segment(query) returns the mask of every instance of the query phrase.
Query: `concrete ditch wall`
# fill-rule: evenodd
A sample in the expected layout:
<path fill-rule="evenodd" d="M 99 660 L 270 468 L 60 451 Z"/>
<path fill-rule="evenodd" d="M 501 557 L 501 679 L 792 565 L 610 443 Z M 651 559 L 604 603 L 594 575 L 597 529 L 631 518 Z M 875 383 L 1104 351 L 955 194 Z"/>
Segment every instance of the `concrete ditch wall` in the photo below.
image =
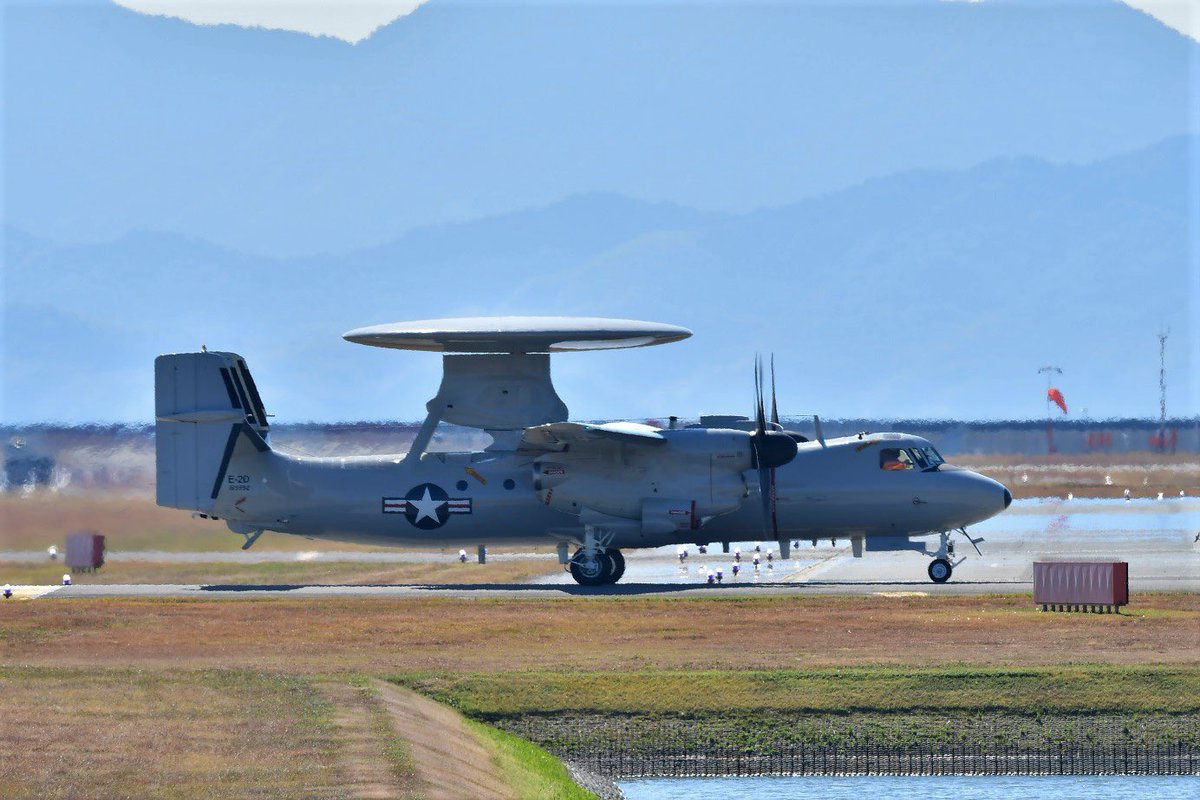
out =
<path fill-rule="evenodd" d="M 975 718 L 958 722 L 947 720 L 934 736 L 922 723 L 914 727 L 926 732 L 905 742 L 892 735 L 815 735 L 811 725 L 761 727 L 757 722 L 738 727 L 702 719 L 656 719 L 633 717 L 593 717 L 574 720 L 528 716 L 489 721 L 590 772 L 610 778 L 791 775 L 1066 775 L 1136 774 L 1141 775 L 1200 775 L 1200 720 L 1190 716 L 1132 720 L 1116 717 L 1078 717 L 1013 721 L 1009 718 Z M 1023 736 L 1011 735 L 1029 725 Z"/>

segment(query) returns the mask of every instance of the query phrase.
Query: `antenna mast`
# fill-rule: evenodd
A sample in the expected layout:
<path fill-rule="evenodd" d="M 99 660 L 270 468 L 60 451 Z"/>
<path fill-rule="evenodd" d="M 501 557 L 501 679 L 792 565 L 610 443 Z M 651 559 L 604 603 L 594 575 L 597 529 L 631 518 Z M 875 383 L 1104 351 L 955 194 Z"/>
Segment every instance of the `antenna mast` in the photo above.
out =
<path fill-rule="evenodd" d="M 1166 383 L 1165 360 L 1165 343 L 1170 334 L 1169 327 L 1159 332 L 1158 336 L 1160 347 L 1160 370 L 1159 377 L 1160 399 L 1160 425 L 1158 438 L 1159 450 L 1166 451 Z"/>

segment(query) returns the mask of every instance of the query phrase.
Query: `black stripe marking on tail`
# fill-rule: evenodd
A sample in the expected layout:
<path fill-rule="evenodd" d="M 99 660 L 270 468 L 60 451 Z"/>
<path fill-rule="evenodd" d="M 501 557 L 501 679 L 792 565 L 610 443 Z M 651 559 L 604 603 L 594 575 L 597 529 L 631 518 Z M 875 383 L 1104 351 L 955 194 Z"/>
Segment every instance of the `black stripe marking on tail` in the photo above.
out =
<path fill-rule="evenodd" d="M 260 396 L 251 374 L 244 361 L 239 359 L 237 363 L 243 382 L 247 388 L 258 423 L 262 428 L 268 428 L 268 423 L 266 412 Z"/>
<path fill-rule="evenodd" d="M 236 388 L 238 396 L 241 401 L 239 407 L 245 412 L 247 421 L 255 422 L 254 413 L 240 378 L 236 371 L 231 369 L 230 371 L 233 383 Z"/>
<path fill-rule="evenodd" d="M 223 482 L 240 432 L 245 423 L 239 423 L 232 426 L 229 434 L 220 466 L 212 489 L 211 498 L 216 500 Z"/>
<path fill-rule="evenodd" d="M 266 452 L 270 450 L 270 446 L 266 441 L 261 434 L 248 424 L 242 424 L 242 430 L 258 452 Z"/>
<path fill-rule="evenodd" d="M 228 369 L 224 367 L 220 367 L 220 372 L 224 382 L 231 403 L 234 408 L 242 408 L 236 392 Z"/>

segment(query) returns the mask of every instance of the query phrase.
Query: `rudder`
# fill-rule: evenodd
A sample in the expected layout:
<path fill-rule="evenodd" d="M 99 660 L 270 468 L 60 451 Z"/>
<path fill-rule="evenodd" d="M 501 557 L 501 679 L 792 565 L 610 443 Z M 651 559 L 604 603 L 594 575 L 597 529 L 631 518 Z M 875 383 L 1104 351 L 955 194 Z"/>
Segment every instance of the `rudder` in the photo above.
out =
<path fill-rule="evenodd" d="M 222 352 L 204 352 L 163 355 L 155 360 L 156 448 L 156 498 L 158 505 L 202 511 L 211 511 L 239 436 L 246 435 L 259 451 L 267 451 L 268 420 L 260 396 L 244 360 L 239 354 Z"/>

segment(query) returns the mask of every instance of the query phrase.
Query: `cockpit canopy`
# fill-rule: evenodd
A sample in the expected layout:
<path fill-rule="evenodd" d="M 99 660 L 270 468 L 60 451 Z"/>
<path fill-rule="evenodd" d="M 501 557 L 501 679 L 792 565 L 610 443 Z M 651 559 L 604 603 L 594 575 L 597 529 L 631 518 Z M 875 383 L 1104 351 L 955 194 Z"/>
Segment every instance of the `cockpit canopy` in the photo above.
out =
<path fill-rule="evenodd" d="M 913 446 L 902 448 L 882 448 L 879 455 L 880 461 L 880 468 L 885 471 L 900 471 L 909 470 L 934 471 L 945 461 L 933 446 Z"/>

